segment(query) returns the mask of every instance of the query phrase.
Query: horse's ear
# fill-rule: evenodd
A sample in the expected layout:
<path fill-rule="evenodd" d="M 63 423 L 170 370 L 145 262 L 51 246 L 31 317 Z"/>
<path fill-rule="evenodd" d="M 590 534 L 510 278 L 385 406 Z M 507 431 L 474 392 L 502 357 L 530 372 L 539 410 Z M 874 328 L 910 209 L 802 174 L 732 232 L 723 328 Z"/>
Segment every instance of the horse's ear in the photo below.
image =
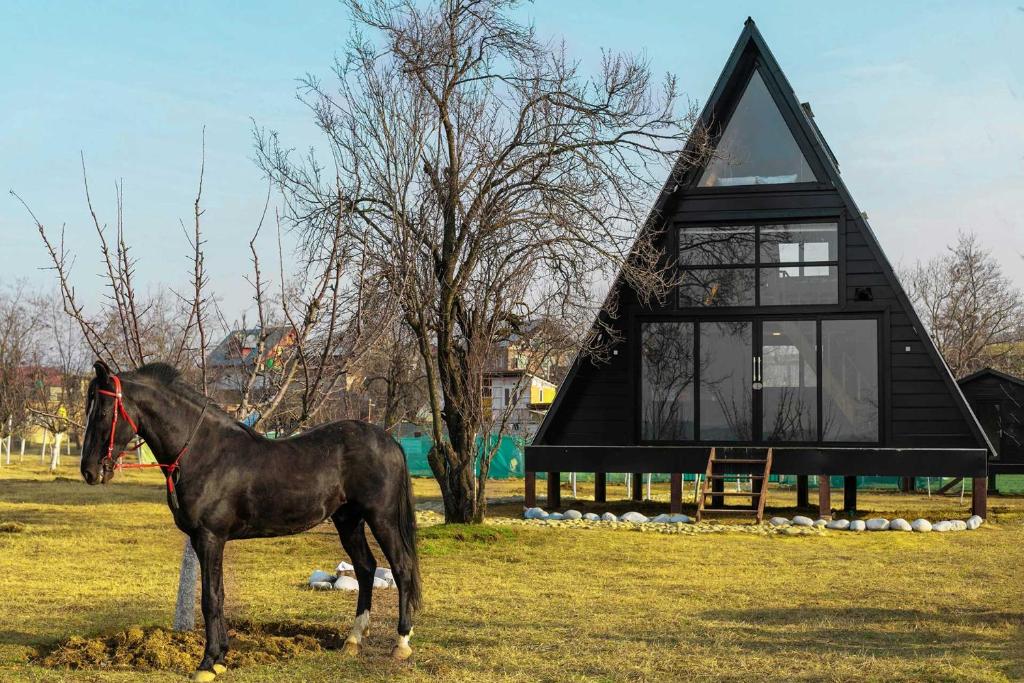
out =
<path fill-rule="evenodd" d="M 108 365 L 103 360 L 97 360 L 94 364 L 97 379 L 104 383 L 109 382 L 110 376 L 112 373 Z"/>

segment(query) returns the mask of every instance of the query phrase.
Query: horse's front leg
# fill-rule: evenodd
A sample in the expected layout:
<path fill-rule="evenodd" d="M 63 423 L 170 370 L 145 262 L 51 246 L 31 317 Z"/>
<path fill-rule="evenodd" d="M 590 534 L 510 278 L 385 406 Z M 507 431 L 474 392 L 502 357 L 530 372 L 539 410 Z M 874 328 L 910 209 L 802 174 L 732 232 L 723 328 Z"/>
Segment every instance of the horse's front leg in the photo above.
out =
<path fill-rule="evenodd" d="M 225 660 L 228 646 L 223 611 L 223 602 L 224 598 L 222 565 L 225 540 L 206 530 L 200 529 L 192 535 L 192 543 L 200 562 L 202 579 L 202 593 L 201 604 L 205 624 L 206 644 L 203 658 L 192 680 L 198 683 L 212 682 L 217 675 L 226 671 Z"/>

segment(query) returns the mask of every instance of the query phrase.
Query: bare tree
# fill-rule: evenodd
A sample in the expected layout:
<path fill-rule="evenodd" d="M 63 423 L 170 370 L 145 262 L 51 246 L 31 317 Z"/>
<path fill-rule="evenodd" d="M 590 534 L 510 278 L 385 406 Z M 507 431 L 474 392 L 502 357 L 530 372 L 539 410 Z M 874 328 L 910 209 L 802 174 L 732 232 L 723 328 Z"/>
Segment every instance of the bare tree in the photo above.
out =
<path fill-rule="evenodd" d="M 956 243 L 947 248 L 947 252 L 924 263 L 919 263 L 903 275 L 907 291 L 937 347 L 956 377 L 960 377 L 986 366 L 991 366 L 1012 371 L 1020 356 L 1019 345 L 1024 339 L 1024 297 L 1003 272 L 998 262 L 973 233 L 961 233 Z"/>
<path fill-rule="evenodd" d="M 366 416 L 390 432 L 401 422 L 415 422 L 428 403 L 426 392 L 426 376 L 413 334 L 401 320 L 393 320 L 364 358 L 358 369 L 361 380 L 361 388 L 374 412 Z"/>
<path fill-rule="evenodd" d="M 27 379 L 25 369 L 32 362 L 44 321 L 39 307 L 30 299 L 25 282 L 16 282 L 0 290 L 0 440 L 24 429 L 30 422 L 31 383 Z"/>
<path fill-rule="evenodd" d="M 638 234 L 654 195 L 692 129 L 693 109 L 676 114 L 676 81 L 670 74 L 658 88 L 644 59 L 605 52 L 597 77 L 589 78 L 561 44 L 540 40 L 532 28 L 513 19 L 515 0 L 349 1 L 355 23 L 373 35 L 355 34 L 330 86 L 309 76 L 300 91 L 329 143 L 331 166 L 322 165 L 314 152 L 297 160 L 272 132 L 256 130 L 257 157 L 262 167 L 283 189 L 289 218 L 310 244 L 330 240 L 335 225 L 342 226 L 367 268 L 386 287 L 416 339 L 426 375 L 434 448 L 429 461 L 444 496 L 446 520 L 453 522 L 479 521 L 485 513 L 485 477 L 477 477 L 477 439 L 483 430 L 482 374 L 489 348 L 534 317 L 567 319 L 571 328 L 589 330 L 596 309 L 592 287 L 617 273 L 642 299 L 664 296 L 671 283 L 671 268 L 656 246 L 657 229 Z M 596 352 L 614 331 L 609 327 L 582 340 L 587 352 Z M 613 317 L 618 307 L 613 297 L 604 306 Z"/>

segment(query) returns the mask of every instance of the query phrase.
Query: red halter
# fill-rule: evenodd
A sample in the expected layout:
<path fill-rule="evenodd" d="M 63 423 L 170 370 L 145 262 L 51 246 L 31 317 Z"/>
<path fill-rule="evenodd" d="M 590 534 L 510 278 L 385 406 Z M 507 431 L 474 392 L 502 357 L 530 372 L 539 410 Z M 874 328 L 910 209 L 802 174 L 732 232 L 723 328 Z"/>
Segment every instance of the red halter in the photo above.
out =
<path fill-rule="evenodd" d="M 159 463 L 138 463 L 126 464 L 120 461 L 120 452 L 115 459 L 114 453 L 116 428 L 120 415 L 133 429 L 133 438 L 138 437 L 139 441 L 134 445 L 127 448 L 125 452 L 139 449 L 143 445 L 144 440 L 139 433 L 137 425 L 128 414 L 124 406 L 121 382 L 117 375 L 110 375 L 115 391 L 98 389 L 96 393 L 114 398 L 114 406 L 110 437 L 107 452 L 102 461 L 104 467 L 109 463 L 113 463 L 113 469 L 144 468 L 160 467 L 166 478 L 167 489 L 172 498 L 176 498 L 173 475 L 178 468 L 183 455 L 187 452 L 189 444 L 196 433 L 206 411 L 206 405 L 190 436 L 172 463 L 166 465 Z"/>

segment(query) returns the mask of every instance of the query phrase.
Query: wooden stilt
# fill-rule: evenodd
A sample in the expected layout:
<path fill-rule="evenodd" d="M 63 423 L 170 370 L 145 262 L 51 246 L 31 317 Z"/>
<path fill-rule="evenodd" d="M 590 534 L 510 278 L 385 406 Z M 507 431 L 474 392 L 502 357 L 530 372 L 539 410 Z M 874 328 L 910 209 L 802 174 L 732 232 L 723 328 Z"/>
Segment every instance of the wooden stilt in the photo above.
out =
<path fill-rule="evenodd" d="M 631 500 L 636 501 L 643 501 L 643 473 L 633 473 L 631 480 Z"/>
<path fill-rule="evenodd" d="M 972 479 L 972 514 L 977 515 L 983 518 L 987 517 L 987 477 L 976 477 Z"/>
<path fill-rule="evenodd" d="M 797 475 L 797 508 L 806 508 L 809 504 L 809 479 L 808 475 Z"/>
<path fill-rule="evenodd" d="M 560 507 L 560 472 L 547 472 L 547 507 L 551 510 Z"/>
<path fill-rule="evenodd" d="M 536 507 L 536 472 L 525 472 L 524 489 L 524 504 L 526 508 Z"/>
<path fill-rule="evenodd" d="M 670 513 L 675 514 L 681 513 L 682 507 L 682 473 L 672 473 L 670 476 Z"/>
<path fill-rule="evenodd" d="M 594 498 L 595 502 L 606 503 L 607 495 L 607 474 L 602 472 L 600 473 L 595 473 L 594 488 Z"/>
<path fill-rule="evenodd" d="M 818 480 L 818 493 L 819 517 L 827 520 L 831 520 L 831 489 L 829 476 L 825 475 L 819 475 Z"/>
<path fill-rule="evenodd" d="M 856 476 L 844 476 L 844 511 L 849 512 L 856 512 L 857 506 L 856 498 L 857 494 L 857 480 Z"/>

